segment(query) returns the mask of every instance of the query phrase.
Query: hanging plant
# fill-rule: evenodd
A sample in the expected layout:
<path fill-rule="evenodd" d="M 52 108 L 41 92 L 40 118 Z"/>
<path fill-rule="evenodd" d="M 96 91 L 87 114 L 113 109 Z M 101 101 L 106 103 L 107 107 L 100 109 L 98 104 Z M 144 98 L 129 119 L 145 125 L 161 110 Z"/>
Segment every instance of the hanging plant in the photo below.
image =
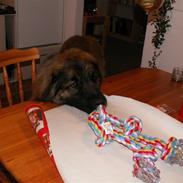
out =
<path fill-rule="evenodd" d="M 176 2 L 175 0 L 165 0 L 162 6 L 158 11 L 158 13 L 155 19 L 152 21 L 151 25 L 153 25 L 155 30 L 153 33 L 152 41 L 153 47 L 154 45 L 155 50 L 153 53 L 152 59 L 150 60 L 149 61 L 149 67 L 153 68 L 157 68 L 157 59 L 161 54 L 162 53 L 161 46 L 162 46 L 165 39 L 165 35 L 171 26 L 171 21 L 170 23 L 171 16 L 170 12 L 171 12 L 173 8 L 172 4 Z"/>

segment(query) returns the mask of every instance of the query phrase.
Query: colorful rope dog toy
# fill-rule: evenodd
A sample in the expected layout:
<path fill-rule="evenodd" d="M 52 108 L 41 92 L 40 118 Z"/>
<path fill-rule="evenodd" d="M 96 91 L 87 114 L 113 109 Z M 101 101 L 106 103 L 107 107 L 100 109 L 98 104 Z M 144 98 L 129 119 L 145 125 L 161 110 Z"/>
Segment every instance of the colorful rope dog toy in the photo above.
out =
<path fill-rule="evenodd" d="M 155 163 L 158 160 L 158 155 L 163 160 L 168 163 L 172 165 L 173 164 L 177 164 L 183 167 L 183 139 L 178 140 L 173 137 L 169 138 L 168 143 L 160 139 L 153 137 L 148 136 L 141 133 L 142 129 L 142 122 L 139 118 L 135 116 L 131 116 L 128 118 L 123 120 L 111 115 L 107 113 L 104 106 L 100 105 L 96 110 L 89 115 L 88 119 L 88 123 L 91 128 L 94 132 L 97 137 L 96 141 L 96 145 L 100 147 L 104 145 L 113 141 L 116 141 L 125 146 L 133 152 L 134 168 L 133 175 L 143 181 L 149 183 L 155 183 L 159 182 L 160 178 L 160 170 L 156 168 Z M 158 154 L 157 150 L 161 152 Z"/>

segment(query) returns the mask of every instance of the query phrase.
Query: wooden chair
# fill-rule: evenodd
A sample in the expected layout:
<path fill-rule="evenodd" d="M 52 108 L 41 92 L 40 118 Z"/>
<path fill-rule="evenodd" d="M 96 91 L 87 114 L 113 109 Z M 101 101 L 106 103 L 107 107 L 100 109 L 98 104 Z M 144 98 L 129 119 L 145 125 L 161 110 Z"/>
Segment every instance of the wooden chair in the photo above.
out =
<path fill-rule="evenodd" d="M 8 104 L 9 106 L 13 105 L 13 97 L 10 85 L 11 85 L 8 74 L 7 67 L 11 65 L 15 65 L 16 67 L 15 71 L 16 70 L 18 85 L 18 92 L 20 100 L 20 102 L 23 102 L 24 100 L 23 80 L 22 73 L 22 64 L 26 62 L 27 63 L 28 61 L 31 65 L 31 74 L 32 82 L 35 80 L 36 76 L 36 62 L 40 57 L 39 52 L 37 48 L 32 48 L 24 50 L 16 49 L 12 49 L 0 52 L 0 68 L 2 73 L 0 73 L 1 74 L 0 76 L 2 79 L 3 85 L 5 85 L 6 96 L 7 98 Z M 0 107 L 2 107 L 2 93 L 0 90 Z"/>

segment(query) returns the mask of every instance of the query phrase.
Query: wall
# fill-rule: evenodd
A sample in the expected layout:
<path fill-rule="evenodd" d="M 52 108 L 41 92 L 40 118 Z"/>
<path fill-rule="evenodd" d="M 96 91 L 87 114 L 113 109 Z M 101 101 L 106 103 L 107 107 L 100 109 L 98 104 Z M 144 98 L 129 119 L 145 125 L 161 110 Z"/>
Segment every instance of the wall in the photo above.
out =
<path fill-rule="evenodd" d="M 171 16 L 172 16 L 171 20 L 171 24 L 172 26 L 166 35 L 164 44 L 162 46 L 162 53 L 158 58 L 158 62 L 157 64 L 158 68 L 164 70 L 168 72 L 172 72 L 173 67 L 182 67 L 183 69 L 183 35 L 182 37 L 183 29 L 183 1 L 181 0 L 176 0 L 176 3 L 174 3 L 174 9 L 172 12 Z M 143 52 L 141 67 L 148 67 L 148 62 L 152 57 L 154 49 L 151 44 L 151 43 L 153 28 L 149 23 L 147 26 L 147 28 L 145 42 Z"/>
<path fill-rule="evenodd" d="M 64 41 L 71 36 L 76 35 L 74 34 L 81 35 L 82 31 L 83 14 L 84 0 L 64 0 L 64 9 L 63 32 L 63 41 Z"/>
<path fill-rule="evenodd" d="M 84 0 L 64 0 L 64 9 L 63 16 L 64 14 L 63 21 L 63 41 L 64 41 L 69 38 L 69 37 L 78 34 L 76 35 L 80 35 L 82 34 L 82 30 L 83 14 Z M 13 6 L 15 6 L 15 0 L 1 0 L 0 2 Z M 1 18 L 1 23 L 3 23 L 3 22 Z M 1 31 L 1 37 L 2 35 L 2 29 Z"/>

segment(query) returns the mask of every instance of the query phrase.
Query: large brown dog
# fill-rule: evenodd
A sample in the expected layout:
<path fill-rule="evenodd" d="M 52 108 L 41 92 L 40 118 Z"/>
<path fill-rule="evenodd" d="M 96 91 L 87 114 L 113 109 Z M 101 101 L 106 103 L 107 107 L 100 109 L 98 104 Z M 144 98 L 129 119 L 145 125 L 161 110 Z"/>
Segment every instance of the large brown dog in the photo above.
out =
<path fill-rule="evenodd" d="M 94 38 L 88 37 L 77 36 L 73 36 L 64 43 L 60 53 L 49 60 L 42 66 L 40 70 L 36 81 L 34 85 L 33 92 L 33 99 L 45 101 L 52 101 L 58 104 L 67 104 L 73 106 L 82 110 L 89 113 L 93 110 L 100 104 L 106 105 L 106 99 L 100 90 L 100 86 L 102 81 L 102 76 L 104 72 L 104 59 L 102 51 L 100 46 Z"/>

